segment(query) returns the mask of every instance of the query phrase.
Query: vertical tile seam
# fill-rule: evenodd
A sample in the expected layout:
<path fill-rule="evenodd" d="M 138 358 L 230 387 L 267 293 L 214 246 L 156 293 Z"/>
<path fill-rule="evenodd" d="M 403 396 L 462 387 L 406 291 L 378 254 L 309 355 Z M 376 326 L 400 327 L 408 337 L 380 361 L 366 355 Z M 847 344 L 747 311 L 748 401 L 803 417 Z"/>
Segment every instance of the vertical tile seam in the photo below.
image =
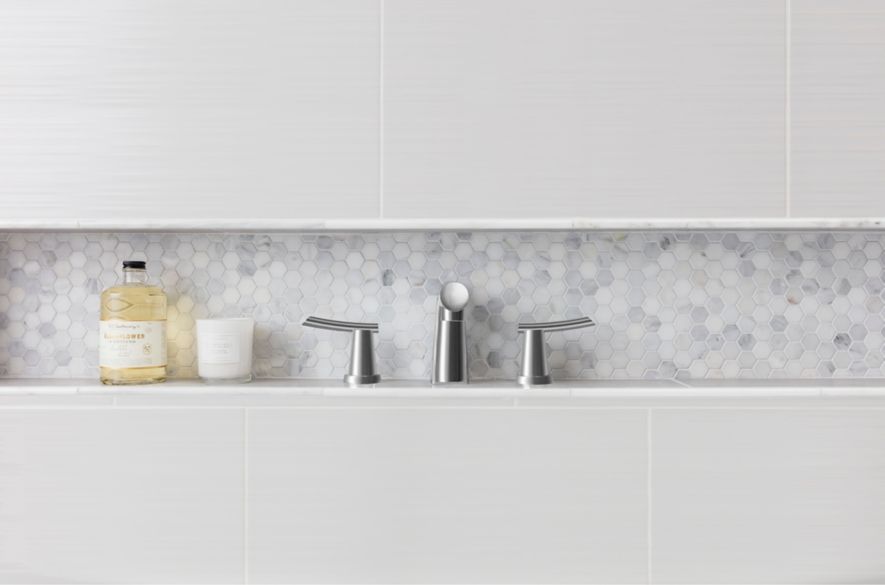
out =
<path fill-rule="evenodd" d="M 249 486 L 248 475 L 249 471 L 248 460 L 248 422 L 249 408 L 243 408 L 243 425 L 242 423 L 243 433 L 242 439 L 243 451 L 242 457 L 243 465 L 243 536 L 243 549 L 242 553 L 243 559 L 243 584 L 249 583 Z"/>
<path fill-rule="evenodd" d="M 646 486 L 647 492 L 647 581 L 649 584 L 653 583 L 652 550 L 652 462 L 652 420 L 654 409 L 649 408 L 647 411 L 647 434 L 646 438 L 647 460 L 647 482 Z"/>
<path fill-rule="evenodd" d="M 792 124 L 791 113 L 791 53 L 792 39 L 791 16 L 791 0 L 785 0 L 785 210 L 787 219 L 792 217 L 792 176 L 791 128 Z"/>
<path fill-rule="evenodd" d="M 378 113 L 379 119 L 378 123 L 379 173 L 378 178 L 379 218 L 384 219 L 384 126 L 385 122 L 384 117 L 384 7 L 384 0 L 379 0 L 379 94 Z"/>

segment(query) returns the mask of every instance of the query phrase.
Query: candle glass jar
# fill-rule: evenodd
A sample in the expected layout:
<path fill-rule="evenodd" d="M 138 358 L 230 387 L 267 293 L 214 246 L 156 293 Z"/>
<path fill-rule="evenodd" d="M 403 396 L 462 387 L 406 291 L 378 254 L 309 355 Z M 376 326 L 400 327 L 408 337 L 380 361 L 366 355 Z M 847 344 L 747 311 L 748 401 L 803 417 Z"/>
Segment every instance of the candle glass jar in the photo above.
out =
<path fill-rule="evenodd" d="M 200 377 L 207 382 L 230 383 L 242 383 L 251 381 L 253 332 L 255 323 L 250 317 L 237 318 L 201 319 L 196 321 L 197 333 L 198 372 Z"/>

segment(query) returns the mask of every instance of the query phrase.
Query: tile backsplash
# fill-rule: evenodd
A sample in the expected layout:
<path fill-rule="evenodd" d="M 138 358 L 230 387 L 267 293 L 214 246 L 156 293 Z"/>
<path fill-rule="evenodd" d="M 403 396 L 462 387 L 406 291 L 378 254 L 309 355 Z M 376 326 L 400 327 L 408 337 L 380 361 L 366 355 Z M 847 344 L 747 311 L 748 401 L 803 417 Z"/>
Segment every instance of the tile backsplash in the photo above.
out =
<path fill-rule="evenodd" d="M 598 324 L 592 329 L 549 334 L 551 370 L 558 378 L 885 377 L 885 341 L 883 252 L 885 232 L 468 232 L 300 234 L 84 233 L 0 233 L 0 377 L 97 377 L 97 336 L 100 290 L 120 280 L 120 265 L 123 259 L 147 259 L 149 275 L 168 293 L 170 375 L 181 378 L 196 377 L 194 320 L 202 317 L 252 315 L 256 321 L 254 374 L 260 377 L 338 378 L 346 372 L 350 336 L 304 328 L 299 324 L 307 315 L 381 322 L 376 351 L 379 372 L 387 379 L 429 379 L 438 292 L 444 282 L 461 281 L 472 291 L 468 308 L 470 373 L 473 379 L 515 379 L 521 355 L 516 323 L 591 316 Z"/>

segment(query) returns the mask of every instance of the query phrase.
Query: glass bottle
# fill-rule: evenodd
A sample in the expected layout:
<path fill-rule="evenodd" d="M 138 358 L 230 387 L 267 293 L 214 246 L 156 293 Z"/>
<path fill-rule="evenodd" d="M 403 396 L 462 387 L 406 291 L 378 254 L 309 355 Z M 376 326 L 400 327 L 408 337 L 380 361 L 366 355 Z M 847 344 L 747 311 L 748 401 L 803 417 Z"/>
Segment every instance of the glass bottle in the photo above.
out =
<path fill-rule="evenodd" d="M 101 293 L 101 308 L 99 346 L 100 381 L 105 384 L 145 384 L 165 381 L 167 364 L 166 333 L 167 297 L 160 287 L 148 284 L 145 261 L 123 261 L 123 283 L 106 289 Z"/>

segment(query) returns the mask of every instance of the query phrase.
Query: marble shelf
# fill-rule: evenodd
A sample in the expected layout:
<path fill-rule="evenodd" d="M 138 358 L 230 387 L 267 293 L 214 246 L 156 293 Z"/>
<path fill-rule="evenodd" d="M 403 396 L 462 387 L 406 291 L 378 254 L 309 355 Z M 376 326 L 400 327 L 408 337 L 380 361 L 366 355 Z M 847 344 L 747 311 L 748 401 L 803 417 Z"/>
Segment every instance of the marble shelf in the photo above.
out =
<path fill-rule="evenodd" d="M 413 408 L 436 407 L 623 407 L 650 408 L 720 407 L 885 407 L 885 379 L 751 380 L 700 380 L 687 382 L 664 380 L 620 380 L 564 381 L 541 387 L 524 388 L 508 382 L 484 382 L 462 386 L 434 386 L 422 381 L 392 381 L 372 386 L 348 387 L 336 380 L 258 380 L 248 384 L 232 385 L 206 384 L 198 380 L 178 380 L 156 385 L 136 386 L 104 386 L 94 380 L 24 379 L 2 379 L 0 383 L 0 407 L 30 406 L 215 407 L 396 407 Z"/>
<path fill-rule="evenodd" d="M 440 219 L 428 218 L 406 219 L 248 219 L 141 219 L 131 220 L 109 219 L 0 219 L 0 231 L 93 231 L 170 232 L 348 232 L 375 231 L 628 231 L 645 230 L 784 230 L 799 231 L 822 230 L 885 230 L 885 218 L 669 218 L 665 219 L 645 218 L 604 218 L 472 219 Z"/>

